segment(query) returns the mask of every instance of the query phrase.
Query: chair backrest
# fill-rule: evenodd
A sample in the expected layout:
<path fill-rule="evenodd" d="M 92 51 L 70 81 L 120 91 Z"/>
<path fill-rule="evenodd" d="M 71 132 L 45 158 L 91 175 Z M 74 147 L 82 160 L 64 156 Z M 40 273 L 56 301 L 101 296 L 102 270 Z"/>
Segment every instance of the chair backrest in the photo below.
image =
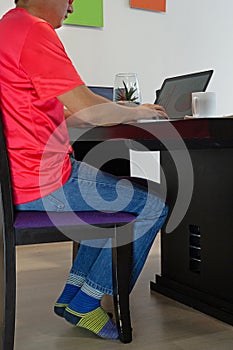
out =
<path fill-rule="evenodd" d="M 3 117 L 1 109 L 0 110 L 0 193 L 0 215 L 2 216 L 1 221 L 5 225 L 8 232 L 13 232 L 14 230 L 13 226 L 14 220 L 14 209 L 12 193 L 11 181 L 11 177 L 9 165 L 8 155 L 6 145 L 4 130 L 4 126 Z"/>
<path fill-rule="evenodd" d="M 15 245 L 43 243 L 56 242 L 66 241 L 70 241 L 71 239 L 58 230 L 47 232 L 48 231 L 35 233 L 31 233 L 33 232 L 23 234 L 17 231 L 17 215 L 20 215 L 15 210 L 14 205 L 12 191 L 11 175 L 10 166 L 6 144 L 7 141 L 5 137 L 4 128 L 4 124 L 3 115 L 0 107 L 0 241 L 5 241 L 5 249 L 10 249 Z M 27 212 L 23 212 L 21 215 L 24 226 L 30 226 L 30 222 L 32 218 L 28 221 Z M 36 211 L 33 216 L 34 221 L 39 220 Z M 44 211 L 44 217 L 46 214 Z"/>

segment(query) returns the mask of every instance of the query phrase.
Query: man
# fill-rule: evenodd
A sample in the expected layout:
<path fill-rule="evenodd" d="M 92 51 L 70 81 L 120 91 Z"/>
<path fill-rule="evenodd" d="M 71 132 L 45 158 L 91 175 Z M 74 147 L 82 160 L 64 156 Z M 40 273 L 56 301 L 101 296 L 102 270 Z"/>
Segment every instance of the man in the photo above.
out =
<path fill-rule="evenodd" d="M 117 178 L 101 172 L 86 164 L 78 162 L 71 157 L 71 150 L 65 119 L 70 117 L 76 126 L 91 125 L 107 125 L 160 116 L 167 117 L 162 107 L 154 105 L 146 105 L 134 108 L 123 107 L 93 93 L 87 88 L 68 57 L 54 29 L 59 28 L 68 14 L 73 12 L 72 0 L 16 0 L 16 8 L 6 13 L 0 21 L 0 100 L 3 116 L 12 176 L 14 203 L 18 210 L 78 211 L 97 210 L 123 211 L 136 213 L 137 217 L 135 221 L 133 266 L 130 284 L 132 289 L 142 269 L 151 246 L 166 217 L 167 208 L 161 199 L 136 186 L 123 182 L 119 182 Z M 111 253 L 106 241 L 101 248 L 81 245 L 79 251 L 64 288 L 54 307 L 55 313 L 71 323 L 88 329 L 103 338 L 117 339 L 118 335 L 116 326 L 100 306 L 101 299 L 104 294 L 113 294 L 110 263 Z M 121 195 L 117 197 L 116 186 Z"/>

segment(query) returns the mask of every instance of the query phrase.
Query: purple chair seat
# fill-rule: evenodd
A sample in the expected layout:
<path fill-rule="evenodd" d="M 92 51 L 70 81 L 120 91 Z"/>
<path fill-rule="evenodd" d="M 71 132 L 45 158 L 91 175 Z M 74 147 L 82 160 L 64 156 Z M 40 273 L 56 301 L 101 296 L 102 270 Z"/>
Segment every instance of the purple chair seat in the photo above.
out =
<path fill-rule="evenodd" d="M 80 212 L 52 212 L 30 211 L 16 211 L 14 226 L 17 229 L 37 228 L 57 226 L 60 227 L 69 226 L 92 225 L 118 224 L 122 224 L 131 222 L 136 218 L 133 214 L 121 212 L 117 212 L 113 213 L 109 212 L 88 211 Z"/>

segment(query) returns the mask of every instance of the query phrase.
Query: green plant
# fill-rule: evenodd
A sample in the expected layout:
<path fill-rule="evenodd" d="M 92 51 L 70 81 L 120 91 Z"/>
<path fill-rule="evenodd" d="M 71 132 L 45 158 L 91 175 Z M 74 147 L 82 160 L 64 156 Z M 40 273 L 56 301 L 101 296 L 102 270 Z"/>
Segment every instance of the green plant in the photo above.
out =
<path fill-rule="evenodd" d="M 138 96 L 134 96 L 134 95 L 137 90 L 136 86 L 135 88 L 136 83 L 135 85 L 134 83 L 134 87 L 132 87 L 128 88 L 125 82 L 123 81 L 124 88 L 118 90 L 117 93 L 117 101 L 128 101 L 135 102 L 137 100 Z"/>

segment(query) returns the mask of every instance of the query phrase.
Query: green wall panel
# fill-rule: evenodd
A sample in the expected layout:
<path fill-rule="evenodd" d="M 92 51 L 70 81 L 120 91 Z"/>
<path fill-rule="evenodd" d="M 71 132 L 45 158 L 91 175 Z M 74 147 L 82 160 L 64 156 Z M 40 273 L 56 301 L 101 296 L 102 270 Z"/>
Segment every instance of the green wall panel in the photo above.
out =
<path fill-rule="evenodd" d="M 74 10 L 73 14 L 70 14 L 66 20 L 64 22 L 65 24 L 80 25 L 84 26 L 103 27 L 103 0 L 75 0 L 73 4 Z"/>

